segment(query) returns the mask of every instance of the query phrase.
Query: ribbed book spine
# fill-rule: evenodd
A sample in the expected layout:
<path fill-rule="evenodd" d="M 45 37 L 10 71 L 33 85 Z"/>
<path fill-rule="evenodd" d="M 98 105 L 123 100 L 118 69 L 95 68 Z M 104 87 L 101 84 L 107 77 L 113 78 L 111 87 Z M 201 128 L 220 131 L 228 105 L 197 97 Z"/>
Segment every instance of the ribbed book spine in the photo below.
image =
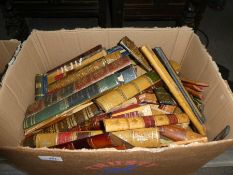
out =
<path fill-rule="evenodd" d="M 32 127 L 32 126 L 45 120 L 55 116 L 65 111 L 78 104 L 80 104 L 97 97 L 102 93 L 115 87 L 119 85 L 119 81 L 117 75 L 118 74 L 114 74 L 110 76 L 109 76 L 102 80 L 96 83 L 91 85 L 84 89 L 74 94 L 55 104 L 43 109 L 43 110 L 27 118 L 25 118 L 24 123 L 24 129 Z M 129 72 L 127 73 L 134 74 L 135 76 L 128 76 L 131 77 L 136 77 L 134 70 L 133 72 Z M 126 70 L 122 70 L 122 72 L 126 71 L 127 69 Z M 127 76 L 127 74 L 124 75 Z"/>
<path fill-rule="evenodd" d="M 119 43 L 122 46 L 134 57 L 139 64 L 141 64 L 141 65 L 145 70 L 150 71 L 152 70 L 146 59 L 139 50 L 137 46 L 135 45 L 133 41 L 132 41 L 126 36 L 124 37 L 123 37 Z"/>
<path fill-rule="evenodd" d="M 170 105 L 177 105 L 173 98 L 171 96 L 169 92 L 168 93 L 164 87 L 157 87 L 159 88 L 155 88 L 154 91 L 159 102 L 159 104 Z"/>
<path fill-rule="evenodd" d="M 93 55 L 91 55 L 85 59 L 81 59 L 77 61 L 71 62 L 68 64 L 67 64 L 52 72 L 47 74 L 47 78 L 48 84 L 49 85 L 55 82 L 60 80 L 65 77 L 71 72 L 75 70 L 77 71 L 91 63 L 107 55 L 106 51 L 104 49 L 100 49 Z"/>
<path fill-rule="evenodd" d="M 117 106 L 128 100 L 144 90 L 148 88 L 160 80 L 159 76 L 154 72 L 149 72 L 145 74 L 132 81 L 119 87 L 100 97 L 96 99 L 97 104 L 105 111 L 107 112 L 111 110 Z"/>
<path fill-rule="evenodd" d="M 82 139 L 93 136 L 102 134 L 104 132 L 100 130 L 96 131 L 88 131 L 70 132 L 63 132 L 53 133 L 41 134 L 37 134 L 35 140 L 35 145 L 37 148 L 44 147 L 50 147 L 67 143 L 67 142 L 71 142 L 75 140 Z"/>
<path fill-rule="evenodd" d="M 111 63 L 121 58 L 121 56 L 120 52 L 115 52 L 106 56 L 101 59 L 97 60 L 83 68 L 77 71 L 74 71 L 68 74 L 67 76 L 60 80 L 48 86 L 48 94 L 53 93 L 60 89 L 65 87 L 70 84 L 71 84 L 75 81 L 77 83 L 91 74 L 93 74 L 97 71 L 101 70 L 107 66 L 108 66 L 107 64 Z"/>
<path fill-rule="evenodd" d="M 106 132 L 110 132 L 117 131 L 133 129 L 144 128 L 148 128 L 158 126 L 169 125 L 174 124 L 189 123 L 189 119 L 187 115 L 185 114 L 179 114 L 177 115 L 169 114 L 167 115 L 147 116 L 142 117 L 124 118 L 104 119 L 103 121 Z"/>
<path fill-rule="evenodd" d="M 36 74 L 35 79 L 35 100 L 37 101 L 41 99 L 43 99 L 44 95 L 45 96 L 47 92 L 47 78 L 45 74 Z"/>
<path fill-rule="evenodd" d="M 66 62 L 48 71 L 47 74 L 49 74 L 55 71 L 57 71 L 57 69 L 61 69 L 59 68 L 63 67 L 67 65 L 70 65 L 70 63 L 74 63 L 75 61 L 79 63 L 80 62 L 95 54 L 101 50 L 103 49 L 102 45 L 98 45 L 85 52 Z"/>
<path fill-rule="evenodd" d="M 126 58 L 122 58 L 115 61 L 109 64 L 105 67 L 100 68 L 99 70 L 95 70 L 92 74 L 89 74 L 83 77 L 81 72 L 80 74 L 82 78 L 81 78 L 75 82 L 63 88 L 52 94 L 47 95 L 44 99 L 41 100 L 30 105 L 27 110 L 25 116 L 28 117 L 41 111 L 46 107 L 50 106 L 58 102 L 75 93 L 91 85 L 120 70 L 130 65 L 131 64 L 130 60 Z M 68 80 L 72 82 L 73 79 Z M 95 66 L 91 68 L 94 69 Z"/>
<path fill-rule="evenodd" d="M 64 119 L 49 126 L 41 130 L 40 133 L 50 133 L 59 132 L 63 132 L 67 131 L 72 130 L 72 128 L 76 127 L 91 119 L 93 117 L 103 112 L 94 104 L 93 104 L 89 106 L 69 116 L 68 116 Z M 76 129 L 79 130 L 81 129 Z"/>

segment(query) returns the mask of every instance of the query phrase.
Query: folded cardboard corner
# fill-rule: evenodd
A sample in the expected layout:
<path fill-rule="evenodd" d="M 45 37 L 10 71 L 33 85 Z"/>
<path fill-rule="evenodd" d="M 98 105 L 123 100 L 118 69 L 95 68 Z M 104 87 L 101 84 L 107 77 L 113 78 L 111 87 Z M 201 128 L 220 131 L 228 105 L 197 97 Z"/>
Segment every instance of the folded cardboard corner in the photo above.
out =
<path fill-rule="evenodd" d="M 233 126 L 233 120 L 231 116 L 233 112 L 233 95 L 227 86 L 216 68 L 216 65 L 200 41 L 198 37 L 190 28 L 183 27 L 181 28 L 134 28 L 112 29 L 85 29 L 50 31 L 33 31 L 29 37 L 25 42 L 21 50 L 17 56 L 15 64 L 8 70 L 4 80 L 4 84 L 0 90 L 0 117 L 1 121 L 0 144 L 0 154 L 5 157 L 18 168 L 30 174 L 86 174 L 95 175 L 104 174 L 108 175 L 115 174 L 157 174 L 161 175 L 180 174 L 190 174 L 210 160 L 226 150 L 233 146 L 233 132 L 230 132 L 225 140 L 200 144 L 195 143 L 190 145 L 155 149 L 151 149 L 135 148 L 131 150 L 122 151 L 110 149 L 90 150 L 74 150 L 76 151 L 53 149 L 40 149 L 22 148 L 19 144 L 23 137 L 23 125 L 24 114 L 28 105 L 32 103 L 34 99 L 34 78 L 36 73 L 43 73 L 70 59 L 96 45 L 101 44 L 105 47 L 109 48 L 117 44 L 122 37 L 127 36 L 133 40 L 138 46 L 147 45 L 151 47 L 162 47 L 168 58 L 175 60 L 181 64 L 181 75 L 191 79 L 207 82 L 210 86 L 205 92 L 205 98 L 204 103 L 208 137 L 210 141 L 227 125 Z"/>

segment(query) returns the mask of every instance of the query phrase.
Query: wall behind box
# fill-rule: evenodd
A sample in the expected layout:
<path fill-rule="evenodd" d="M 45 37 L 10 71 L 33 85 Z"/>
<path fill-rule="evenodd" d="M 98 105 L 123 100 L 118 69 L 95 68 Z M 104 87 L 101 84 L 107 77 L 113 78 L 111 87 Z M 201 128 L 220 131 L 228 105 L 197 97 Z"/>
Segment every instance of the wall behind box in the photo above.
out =
<path fill-rule="evenodd" d="M 22 49 L 18 55 L 15 64 L 9 68 L 3 81 L 4 85 L 0 90 L 0 120 L 2 121 L 0 125 L 0 146 L 5 146 L 0 149 L 0 153 L 16 164 L 19 168 L 35 174 L 52 173 L 61 174 L 65 172 L 72 174 L 79 172 L 82 174 L 95 174 L 104 171 L 91 171 L 85 167 L 95 166 L 99 163 L 106 164 L 109 162 L 122 161 L 136 161 L 138 164 L 142 160 L 148 163 L 156 163 L 156 165 L 149 168 L 135 165 L 127 168 L 128 165 L 120 166 L 125 169 L 107 169 L 108 174 L 118 171 L 130 171 L 135 169 L 146 174 L 174 174 L 174 168 L 178 174 L 187 174 L 195 170 L 214 157 L 233 145 L 233 141 L 229 140 L 218 142 L 188 146 L 179 146 L 175 148 L 155 149 L 140 149 L 124 151 L 108 150 L 92 150 L 88 151 L 84 150 L 71 151 L 63 150 L 33 149 L 16 147 L 23 137 L 23 133 L 22 124 L 26 107 L 34 101 L 34 78 L 35 74 L 44 72 L 72 58 L 93 46 L 100 44 L 108 48 L 115 45 L 122 37 L 127 35 L 130 38 L 139 46 L 147 44 L 151 47 L 157 46 L 162 47 L 168 58 L 176 60 L 182 64 L 182 74 L 195 80 L 202 80 L 208 82 L 210 85 L 205 94 L 207 97 L 205 101 L 206 109 L 205 114 L 207 118 L 208 136 L 212 139 L 227 123 L 233 127 L 233 121 L 231 118 L 233 107 L 233 97 L 216 69 L 215 64 L 200 42 L 198 38 L 190 28 L 182 27 L 184 28 L 151 28 L 153 29 L 141 28 L 109 29 L 86 29 L 51 31 L 33 31 L 29 38 L 25 41 Z M 41 160 L 37 156 L 57 156 L 62 158 L 63 162 Z M 232 131 L 227 138 L 233 138 Z M 116 165 L 109 166 L 115 168 L 120 167 Z M 185 168 L 178 167 L 181 163 Z"/>

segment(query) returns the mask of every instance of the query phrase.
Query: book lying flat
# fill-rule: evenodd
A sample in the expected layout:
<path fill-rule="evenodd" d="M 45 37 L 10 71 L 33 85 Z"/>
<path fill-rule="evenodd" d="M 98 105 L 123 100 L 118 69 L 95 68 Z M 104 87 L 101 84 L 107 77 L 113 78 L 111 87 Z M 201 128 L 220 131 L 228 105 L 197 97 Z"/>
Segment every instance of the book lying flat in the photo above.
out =
<path fill-rule="evenodd" d="M 136 78 L 136 76 L 134 71 L 135 70 L 130 67 L 126 69 L 124 69 L 97 82 L 77 92 L 59 102 L 45 108 L 41 111 L 26 118 L 25 117 L 24 124 L 24 129 L 30 128 L 31 127 L 39 123 L 55 116 L 79 104 L 85 103 L 86 102 L 101 95 L 105 92 L 109 90 L 118 86 L 125 81 L 130 81 Z M 129 79 L 132 78 L 131 80 Z"/>
<path fill-rule="evenodd" d="M 118 59 L 109 64 L 102 68 L 98 69 L 91 74 L 89 74 L 79 79 L 74 82 L 52 94 L 49 94 L 42 99 L 38 101 L 37 101 L 28 107 L 25 116 L 28 117 L 32 116 L 46 108 L 57 103 L 62 100 L 70 96 L 75 93 L 76 93 L 89 86 L 105 78 L 130 65 L 131 64 L 130 60 L 126 58 Z M 131 78 L 130 76 L 129 79 Z M 72 78 L 71 81 L 72 82 Z"/>

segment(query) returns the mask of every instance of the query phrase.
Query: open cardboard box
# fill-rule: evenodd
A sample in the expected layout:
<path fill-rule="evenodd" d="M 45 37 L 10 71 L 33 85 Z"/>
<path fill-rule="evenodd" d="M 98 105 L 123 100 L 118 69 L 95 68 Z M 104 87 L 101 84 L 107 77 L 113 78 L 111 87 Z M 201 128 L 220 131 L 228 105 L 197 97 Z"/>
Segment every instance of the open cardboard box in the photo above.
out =
<path fill-rule="evenodd" d="M 18 40 L 17 40 L 11 39 L 13 40 L 1 40 L 0 43 L 0 75 L 3 71 L 4 73 L 5 67 L 9 62 L 14 54 L 16 50 L 16 49 L 20 43 Z"/>
<path fill-rule="evenodd" d="M 34 80 L 35 74 L 45 72 L 98 44 L 101 44 L 107 48 L 114 47 L 123 36 L 127 36 L 135 42 L 138 46 L 147 45 L 151 47 L 161 46 L 169 59 L 174 59 L 182 65 L 181 74 L 191 79 L 208 82 L 210 86 L 205 92 L 205 115 L 207 119 L 207 130 L 209 140 L 213 139 L 227 124 L 233 127 L 233 96 L 227 85 L 221 76 L 215 63 L 204 47 L 201 43 L 198 37 L 190 28 L 183 27 L 181 28 L 150 28 L 96 29 L 84 29 L 52 31 L 33 31 L 29 37 L 23 44 L 22 49 L 17 56 L 15 64 L 10 66 L 3 80 L 3 85 L 0 90 L 0 118 L 1 122 L 0 129 L 0 155 L 5 157 L 18 168 L 30 174 L 82 174 L 97 175 L 128 174 L 159 175 L 190 174 L 199 168 L 207 162 L 221 153 L 225 150 L 233 146 L 233 132 L 230 133 L 225 140 L 200 144 L 195 143 L 190 145 L 155 149 L 135 148 L 131 150 L 121 151 L 113 149 L 87 150 L 77 150 L 73 151 L 69 150 L 49 149 L 45 148 L 35 149 L 20 147 L 19 144 L 23 137 L 23 129 L 22 125 L 25 111 L 28 105 L 32 103 L 34 99 Z"/>

